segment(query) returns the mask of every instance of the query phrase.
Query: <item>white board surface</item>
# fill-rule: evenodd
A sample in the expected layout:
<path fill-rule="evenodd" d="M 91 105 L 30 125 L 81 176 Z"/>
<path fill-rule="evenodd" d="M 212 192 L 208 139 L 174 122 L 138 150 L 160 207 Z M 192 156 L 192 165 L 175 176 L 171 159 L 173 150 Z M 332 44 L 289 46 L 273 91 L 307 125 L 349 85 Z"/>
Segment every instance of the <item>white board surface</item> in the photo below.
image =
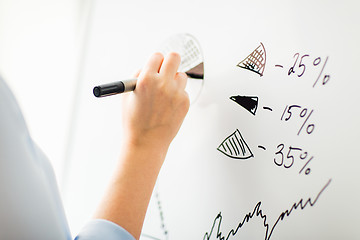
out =
<path fill-rule="evenodd" d="M 106 0 L 95 2 L 85 64 L 83 84 L 79 93 L 79 110 L 75 129 L 66 203 L 72 228 L 75 232 L 97 204 L 119 153 L 121 124 L 120 96 L 98 99 L 92 96 L 92 88 L 96 85 L 130 77 L 162 42 L 173 34 L 188 33 L 196 37 L 200 43 L 204 54 L 205 80 L 200 97 L 193 104 L 178 135 L 172 144 L 158 181 L 145 222 L 142 239 L 273 239 L 360 239 L 358 228 L 360 210 L 356 204 L 360 202 L 359 147 L 360 126 L 359 94 L 360 86 L 358 72 L 360 62 L 359 3 L 355 1 L 189 1 L 123 1 Z M 258 65 L 250 66 L 247 56 L 262 45 L 266 54 L 266 62 L 261 77 Z M 235 101 L 249 99 L 250 111 Z"/>

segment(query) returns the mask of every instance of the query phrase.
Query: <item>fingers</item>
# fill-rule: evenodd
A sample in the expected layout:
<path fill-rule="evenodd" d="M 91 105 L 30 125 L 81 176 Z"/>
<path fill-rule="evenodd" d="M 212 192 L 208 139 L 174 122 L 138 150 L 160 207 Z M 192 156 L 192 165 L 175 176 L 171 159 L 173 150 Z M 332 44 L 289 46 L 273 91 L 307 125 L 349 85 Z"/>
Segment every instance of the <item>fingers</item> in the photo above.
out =
<path fill-rule="evenodd" d="M 154 73 L 159 73 L 163 76 L 167 78 L 174 78 L 178 70 L 179 64 L 180 66 L 181 59 L 179 54 L 174 52 L 172 52 L 167 55 L 165 59 L 164 60 L 164 56 L 160 53 L 154 53 L 149 59 L 147 63 L 144 67 L 142 71 L 142 72 L 151 74 Z"/>
<path fill-rule="evenodd" d="M 154 53 L 149 59 L 144 68 L 142 72 L 152 74 L 159 73 L 161 67 L 164 59 L 164 56 L 160 53 Z"/>
<path fill-rule="evenodd" d="M 181 59 L 179 54 L 174 52 L 172 52 L 168 54 L 164 60 L 159 73 L 163 76 L 167 78 L 173 79 L 175 76 L 178 70 L 179 64 L 180 66 Z"/>
<path fill-rule="evenodd" d="M 177 72 L 175 76 L 175 80 L 178 86 L 178 88 L 184 90 L 186 87 L 188 79 L 188 77 L 185 73 L 181 72 Z"/>
<path fill-rule="evenodd" d="M 185 73 L 177 72 L 181 61 L 180 55 L 174 52 L 170 52 L 165 58 L 161 53 L 156 53 L 151 56 L 148 61 L 144 68 L 140 73 L 140 78 L 138 84 L 143 83 L 144 79 L 150 80 L 151 79 L 157 79 L 161 81 L 171 83 L 169 82 L 174 82 L 177 89 L 184 90 L 186 86 L 188 77 Z M 139 72 L 134 76 L 139 77 Z M 154 76 L 158 75 L 158 77 Z"/>
<path fill-rule="evenodd" d="M 140 69 L 138 70 L 137 70 L 133 76 L 134 78 L 138 78 L 142 70 Z"/>

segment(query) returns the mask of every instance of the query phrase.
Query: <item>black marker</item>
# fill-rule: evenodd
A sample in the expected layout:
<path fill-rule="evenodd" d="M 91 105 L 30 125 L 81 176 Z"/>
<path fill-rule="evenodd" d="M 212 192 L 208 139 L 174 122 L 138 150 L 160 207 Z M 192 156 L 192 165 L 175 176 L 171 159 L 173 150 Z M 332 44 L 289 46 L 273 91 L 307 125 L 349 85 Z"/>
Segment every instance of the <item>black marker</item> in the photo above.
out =
<path fill-rule="evenodd" d="M 97 97 L 103 97 L 118 94 L 134 90 L 136 86 L 137 79 L 128 79 L 130 80 L 119 81 L 111 83 L 100 85 L 93 88 L 93 94 Z"/>
<path fill-rule="evenodd" d="M 114 95 L 135 90 L 137 79 L 135 78 L 136 79 L 131 79 L 127 80 L 114 82 L 93 87 L 93 94 L 97 97 L 102 97 Z M 200 74 L 187 72 L 188 77 L 196 79 L 203 79 L 203 74 Z"/>

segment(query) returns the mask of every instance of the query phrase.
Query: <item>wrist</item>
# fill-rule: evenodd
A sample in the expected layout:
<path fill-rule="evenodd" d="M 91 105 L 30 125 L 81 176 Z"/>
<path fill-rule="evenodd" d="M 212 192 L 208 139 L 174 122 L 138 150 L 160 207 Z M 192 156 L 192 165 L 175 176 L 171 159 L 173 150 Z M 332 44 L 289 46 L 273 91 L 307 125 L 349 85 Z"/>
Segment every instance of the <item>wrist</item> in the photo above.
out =
<path fill-rule="evenodd" d="M 166 154 L 170 145 L 171 141 L 167 136 L 162 136 L 158 134 L 154 134 L 150 131 L 145 131 L 145 130 L 140 133 L 131 134 L 129 132 L 123 135 L 123 147 L 131 148 L 138 151 L 146 151 L 151 153 L 153 152 L 162 153 Z"/>
<path fill-rule="evenodd" d="M 131 161 L 135 161 L 145 165 L 157 166 L 161 167 L 161 166 L 165 159 L 169 146 L 169 144 L 165 144 L 160 141 L 152 140 L 141 138 L 142 139 L 134 138 L 124 138 L 124 140 L 121 149 L 121 156 L 131 156 L 131 158 L 127 157 L 123 159 L 131 159 Z"/>

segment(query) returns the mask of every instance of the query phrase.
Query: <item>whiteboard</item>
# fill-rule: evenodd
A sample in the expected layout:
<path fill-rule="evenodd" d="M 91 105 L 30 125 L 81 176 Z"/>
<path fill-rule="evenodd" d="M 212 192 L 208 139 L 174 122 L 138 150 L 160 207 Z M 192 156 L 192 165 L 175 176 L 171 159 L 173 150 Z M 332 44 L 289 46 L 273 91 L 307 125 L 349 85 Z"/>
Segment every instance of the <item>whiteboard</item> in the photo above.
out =
<path fill-rule="evenodd" d="M 98 202 L 120 152 L 121 138 L 121 97 L 115 96 L 96 100 L 92 95 L 92 88 L 96 85 L 130 77 L 166 38 L 179 33 L 190 33 L 200 42 L 204 55 L 205 80 L 199 98 L 193 103 L 181 129 L 171 146 L 157 183 L 145 221 L 142 239 L 266 239 L 359 239 L 358 224 L 360 194 L 357 187 L 360 182 L 358 149 L 360 132 L 359 87 L 358 67 L 360 63 L 359 3 L 355 1 L 220 1 L 123 1 L 106 0 L 95 2 L 93 12 L 81 87 L 79 94 L 79 109 L 75 126 L 71 164 L 69 170 L 66 202 L 71 228 L 76 232 Z"/>

